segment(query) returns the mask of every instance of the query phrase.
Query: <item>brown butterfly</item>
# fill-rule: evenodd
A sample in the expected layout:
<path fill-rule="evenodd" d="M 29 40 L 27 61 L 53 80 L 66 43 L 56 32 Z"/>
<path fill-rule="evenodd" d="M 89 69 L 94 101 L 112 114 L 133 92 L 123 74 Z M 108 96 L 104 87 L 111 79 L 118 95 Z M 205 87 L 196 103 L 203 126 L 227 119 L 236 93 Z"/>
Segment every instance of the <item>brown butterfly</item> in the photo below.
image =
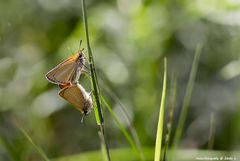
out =
<path fill-rule="evenodd" d="M 72 83 L 77 83 L 82 71 L 84 71 L 83 67 L 85 67 L 85 59 L 86 59 L 83 53 L 84 48 L 80 50 L 80 46 L 81 46 L 82 41 L 81 39 L 79 47 L 79 51 L 75 54 L 64 61 L 52 69 L 45 75 L 47 80 L 52 83 L 56 84 L 61 85 Z"/>
<path fill-rule="evenodd" d="M 85 63 L 85 58 L 83 52 L 82 54 L 82 50 L 81 50 L 75 54 L 76 55 L 71 56 L 66 60 L 55 67 L 46 74 L 46 78 L 49 82 L 60 85 L 70 83 L 68 82 L 76 83 L 78 80 L 80 76 Z"/>
<path fill-rule="evenodd" d="M 92 99 L 91 94 L 92 93 L 88 93 L 79 83 L 75 84 L 71 84 L 67 85 L 62 89 L 59 91 L 59 95 L 73 105 L 79 110 L 80 110 L 82 114 L 87 115 L 92 111 L 93 107 Z"/>

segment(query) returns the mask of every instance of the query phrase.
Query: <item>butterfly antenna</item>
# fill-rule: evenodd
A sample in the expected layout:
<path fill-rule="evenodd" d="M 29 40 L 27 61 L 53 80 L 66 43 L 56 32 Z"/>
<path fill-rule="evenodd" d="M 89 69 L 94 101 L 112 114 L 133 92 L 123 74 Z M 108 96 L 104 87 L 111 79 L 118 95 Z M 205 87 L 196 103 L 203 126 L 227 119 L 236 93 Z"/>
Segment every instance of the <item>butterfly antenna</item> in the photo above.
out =
<path fill-rule="evenodd" d="M 79 52 L 82 44 L 82 40 L 80 40 L 79 45 L 79 50 L 78 50 Z"/>

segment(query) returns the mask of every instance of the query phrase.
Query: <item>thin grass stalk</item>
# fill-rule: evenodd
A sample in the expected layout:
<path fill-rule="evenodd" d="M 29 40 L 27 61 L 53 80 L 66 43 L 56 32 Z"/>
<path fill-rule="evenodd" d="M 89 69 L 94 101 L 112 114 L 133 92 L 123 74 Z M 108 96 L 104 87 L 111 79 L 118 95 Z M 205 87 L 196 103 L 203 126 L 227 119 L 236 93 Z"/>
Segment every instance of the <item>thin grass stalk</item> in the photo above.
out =
<path fill-rule="evenodd" d="M 167 157 L 167 155 L 170 139 L 172 128 L 173 119 L 175 107 L 176 99 L 177 84 L 177 80 L 176 76 L 173 76 L 172 78 L 170 88 L 171 86 L 170 96 L 168 118 L 166 133 L 165 141 L 164 145 L 163 160 L 164 161 L 166 161 Z"/>
<path fill-rule="evenodd" d="M 17 161 L 23 161 L 22 157 L 17 153 L 12 144 L 7 141 L 8 140 L 4 138 L 3 139 L 1 135 L 0 138 L 0 147 L 2 146 L 6 152 L 6 153 L 10 154 L 8 156 L 12 159 L 10 160 Z"/>
<path fill-rule="evenodd" d="M 141 144 L 141 143 L 138 136 L 137 132 L 134 126 L 130 120 L 130 118 L 126 110 L 126 108 L 122 103 L 121 101 L 115 93 L 111 91 L 111 89 L 103 82 L 100 84 L 102 85 L 104 89 L 110 96 L 114 100 L 120 105 L 119 107 L 122 112 L 123 115 L 126 120 L 127 123 L 133 140 L 134 141 L 139 153 L 141 157 L 140 158 L 141 160 L 145 160 L 145 158 Z M 112 115 L 115 121 L 120 123 L 119 119 L 116 116 L 109 104 L 103 96 L 102 96 L 104 100 L 103 101 L 105 105 L 109 111 Z M 117 122 L 117 124 L 124 135 L 124 133 L 125 132 L 121 130 L 121 124 L 118 124 Z M 128 140 L 126 137 L 126 135 L 123 136 Z M 125 127 L 124 129 L 127 133 L 129 132 L 125 130 Z M 108 107 L 106 104 L 106 103 L 109 105 Z M 105 103 L 104 101 L 105 99 Z M 128 135 L 130 135 L 129 133 Z"/>
<path fill-rule="evenodd" d="M 137 157 L 138 155 L 140 160 L 145 160 L 145 157 L 142 149 L 141 144 L 139 139 L 135 128 L 132 123 L 131 123 L 128 115 L 124 107 L 124 106 L 116 95 L 116 94 L 111 91 L 107 85 L 103 83 L 101 84 L 105 90 L 109 93 L 112 98 L 120 104 L 120 108 L 123 113 L 124 116 L 128 124 L 130 129 L 131 135 L 129 133 L 121 124 L 118 118 L 114 112 L 113 111 L 110 105 L 107 101 L 103 95 L 101 95 L 101 102 L 103 102 L 105 106 L 112 116 L 114 120 L 120 129 L 127 141 L 128 141 L 134 152 L 137 152 Z M 89 80 L 92 79 L 88 76 L 87 77 Z"/>
<path fill-rule="evenodd" d="M 100 130 L 98 133 L 101 143 L 101 151 L 102 157 L 104 161 L 107 161 L 108 159 L 107 150 L 106 152 L 107 147 L 104 146 L 106 146 L 105 141 L 105 137 L 103 136 L 103 132 L 102 134 Z M 101 129 L 101 126 L 100 127 Z"/>
<path fill-rule="evenodd" d="M 138 151 L 139 156 L 140 154 L 140 159 L 143 160 L 145 160 L 145 158 L 141 144 L 141 143 L 138 136 L 137 132 L 134 126 L 130 120 L 129 115 L 128 115 L 126 110 L 123 106 L 123 105 L 120 101 L 118 98 L 119 101 L 118 101 L 120 105 L 120 107 L 119 105 L 121 112 L 122 110 L 123 115 L 126 120 L 127 124 L 128 122 L 129 130 L 134 141 Z"/>
<path fill-rule="evenodd" d="M 103 101 L 103 102 L 108 110 L 111 114 L 114 120 L 127 140 L 129 143 L 134 152 L 135 152 L 136 156 L 137 156 L 142 160 L 143 160 L 142 156 L 141 151 L 140 152 L 134 141 L 130 135 L 124 127 L 123 127 L 115 113 L 113 111 L 106 99 L 105 99 L 103 95 L 101 96 Z"/>
<path fill-rule="evenodd" d="M 99 96 L 99 92 L 97 84 L 96 73 L 94 64 L 94 60 L 92 55 L 92 51 L 90 45 L 89 35 L 88 28 L 87 13 L 86 9 L 85 0 L 82 0 L 82 10 L 84 26 L 85 30 L 87 46 L 89 59 L 90 70 L 92 81 L 93 91 L 97 106 L 98 116 L 99 124 L 103 124 L 103 120 L 104 122 L 101 106 Z"/>
<path fill-rule="evenodd" d="M 143 151 L 142 146 L 140 141 L 136 130 L 134 126 L 130 120 L 129 115 L 128 115 L 126 110 L 121 104 L 120 102 L 120 108 L 123 114 L 124 115 L 129 126 L 129 130 L 131 133 L 133 139 L 137 148 L 138 152 L 139 156 L 140 154 L 140 159 L 143 160 L 145 160 L 145 157 Z"/>
<path fill-rule="evenodd" d="M 36 151 L 37 151 L 44 161 L 50 161 L 50 160 L 41 148 L 36 144 L 35 143 L 30 136 L 23 127 L 22 127 L 17 123 L 16 122 L 16 126 L 22 133 L 26 138 L 33 146 Z"/>
<path fill-rule="evenodd" d="M 111 160 L 108 146 L 106 142 L 104 130 L 104 121 L 102 109 L 100 99 L 100 95 L 98 83 L 96 72 L 94 64 L 94 61 L 91 48 L 90 45 L 89 34 L 88 29 L 87 14 L 85 0 L 82 0 L 82 10 L 84 26 L 85 30 L 87 45 L 89 59 L 89 63 L 90 67 L 92 87 L 95 100 L 96 104 L 97 112 L 95 112 L 95 115 L 97 123 L 99 126 L 101 135 L 100 136 L 101 144 L 101 148 L 105 148 L 101 151 L 104 152 L 103 156 L 108 156 L 103 158 L 104 160 L 109 161 Z"/>
<path fill-rule="evenodd" d="M 140 156 L 140 158 L 141 160 L 145 160 L 145 158 L 141 144 L 141 143 L 139 139 L 138 135 L 134 126 L 130 120 L 129 115 L 128 116 L 127 112 L 121 103 L 120 104 L 120 108 L 123 114 L 126 119 L 127 122 L 129 126 L 129 130 L 131 133 L 133 139 L 135 143 L 136 147 L 138 151 L 138 153 Z"/>
<path fill-rule="evenodd" d="M 163 83 L 162 94 L 160 107 L 158 123 L 156 138 L 155 149 L 154 161 L 160 161 L 161 157 L 162 143 L 163 127 L 164 119 L 164 111 L 166 95 L 167 76 L 167 60 L 168 59 L 164 58 L 164 74 Z"/>
<path fill-rule="evenodd" d="M 215 125 L 216 127 L 215 122 L 215 116 L 213 111 L 210 116 L 210 127 L 209 134 L 208 145 L 208 149 L 211 150 L 212 150 L 214 146 L 215 134 Z"/>
<path fill-rule="evenodd" d="M 180 138 L 181 138 L 184 126 L 187 115 L 188 110 L 191 98 L 194 85 L 194 84 L 196 77 L 198 66 L 200 58 L 202 47 L 202 45 L 198 44 L 196 50 L 192 66 L 189 79 L 186 90 L 185 96 L 183 102 L 182 109 L 181 109 L 179 121 L 177 126 L 176 133 L 174 138 L 173 147 L 173 151 L 175 151 L 178 145 Z"/>

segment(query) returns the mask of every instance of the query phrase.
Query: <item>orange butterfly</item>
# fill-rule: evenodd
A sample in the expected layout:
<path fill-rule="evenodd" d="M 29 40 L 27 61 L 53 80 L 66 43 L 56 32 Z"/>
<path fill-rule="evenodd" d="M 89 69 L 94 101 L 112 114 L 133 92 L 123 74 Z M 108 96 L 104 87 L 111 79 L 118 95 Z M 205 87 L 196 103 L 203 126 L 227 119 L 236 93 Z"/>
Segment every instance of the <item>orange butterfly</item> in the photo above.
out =
<path fill-rule="evenodd" d="M 75 55 L 71 56 L 66 60 L 55 67 L 51 70 L 45 75 L 47 80 L 52 83 L 60 85 L 62 85 L 70 83 L 77 83 L 83 69 L 85 62 L 85 58 L 83 53 L 82 51 L 84 50 L 79 50 Z"/>
<path fill-rule="evenodd" d="M 85 64 L 85 58 L 83 53 L 83 49 L 78 51 L 75 55 L 71 56 L 67 59 L 55 67 L 51 70 L 45 75 L 47 80 L 52 83 L 59 85 L 59 87 L 62 89 L 59 91 L 59 95 L 73 105 L 84 114 L 84 116 L 90 113 L 93 107 L 92 98 L 90 93 L 86 92 L 86 91 L 78 82 L 78 80 L 81 74 L 84 70 Z M 81 41 L 80 41 L 80 47 L 81 45 Z"/>
<path fill-rule="evenodd" d="M 71 85 L 66 85 L 64 88 L 60 90 L 59 95 L 73 105 L 79 110 L 80 110 L 82 114 L 87 115 L 92 111 L 93 107 L 92 99 L 91 94 L 92 93 L 88 93 L 79 83 Z"/>

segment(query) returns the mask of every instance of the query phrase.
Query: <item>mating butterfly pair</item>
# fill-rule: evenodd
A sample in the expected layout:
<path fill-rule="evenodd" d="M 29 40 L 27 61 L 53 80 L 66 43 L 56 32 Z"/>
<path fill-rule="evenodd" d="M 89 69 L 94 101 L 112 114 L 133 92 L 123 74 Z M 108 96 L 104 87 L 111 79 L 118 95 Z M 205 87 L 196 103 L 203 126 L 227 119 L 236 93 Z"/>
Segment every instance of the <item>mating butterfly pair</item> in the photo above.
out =
<path fill-rule="evenodd" d="M 86 91 L 81 84 L 78 83 L 79 78 L 84 69 L 85 59 L 83 52 L 83 49 L 78 51 L 75 55 L 71 56 L 63 62 L 58 65 L 51 70 L 46 74 L 46 79 L 50 82 L 58 85 L 61 89 L 58 94 L 63 98 L 73 105 L 85 115 L 89 114 L 91 111 L 93 107 L 92 99 L 91 94 Z"/>

